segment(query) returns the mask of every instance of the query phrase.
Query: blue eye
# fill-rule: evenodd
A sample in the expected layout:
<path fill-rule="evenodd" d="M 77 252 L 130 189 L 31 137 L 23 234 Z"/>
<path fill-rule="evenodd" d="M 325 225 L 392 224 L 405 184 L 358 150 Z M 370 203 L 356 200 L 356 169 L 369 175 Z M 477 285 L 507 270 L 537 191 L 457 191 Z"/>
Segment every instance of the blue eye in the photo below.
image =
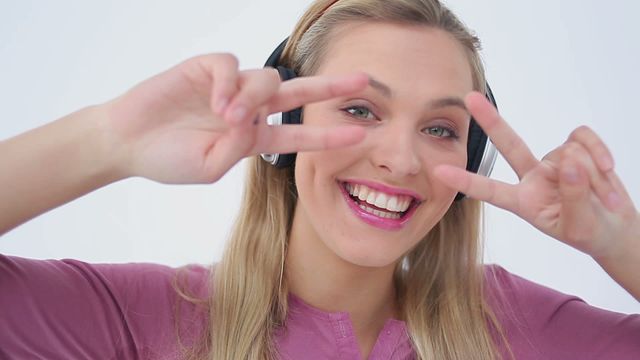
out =
<path fill-rule="evenodd" d="M 457 134 L 451 129 L 446 127 L 438 126 L 433 126 L 435 127 L 430 127 L 426 129 L 427 133 L 430 135 L 437 137 L 446 138 L 450 138 L 454 139 L 458 138 Z"/>
<path fill-rule="evenodd" d="M 372 118 L 374 117 L 373 113 L 367 108 L 363 106 L 351 106 L 344 109 L 344 110 L 352 116 L 360 118 L 366 118 L 364 119 Z"/>

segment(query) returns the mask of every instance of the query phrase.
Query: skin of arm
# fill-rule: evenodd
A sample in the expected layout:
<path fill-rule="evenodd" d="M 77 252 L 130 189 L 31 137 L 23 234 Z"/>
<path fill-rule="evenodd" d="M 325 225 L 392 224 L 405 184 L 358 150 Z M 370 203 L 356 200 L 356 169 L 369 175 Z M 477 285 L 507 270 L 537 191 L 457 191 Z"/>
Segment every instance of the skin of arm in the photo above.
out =
<path fill-rule="evenodd" d="M 636 217 L 635 225 L 630 228 L 629 234 L 625 239 L 621 239 L 623 246 L 616 256 L 608 257 L 593 257 L 599 264 L 613 279 L 630 293 L 636 300 L 640 301 L 640 276 L 638 276 L 640 268 L 640 212 Z"/>
<path fill-rule="evenodd" d="M 364 130 L 358 126 L 321 127 L 287 126 L 273 128 L 264 121 L 255 123 L 256 116 L 263 113 L 274 113 L 299 107 L 304 104 L 358 93 L 366 87 L 369 80 L 366 74 L 358 73 L 336 76 L 299 78 L 282 84 L 278 73 L 273 69 L 238 70 L 238 60 L 232 54 L 207 54 L 191 58 L 138 84 L 121 96 L 105 103 L 87 107 L 53 122 L 0 142 L 0 235 L 45 212 L 111 183 L 133 176 L 137 176 L 165 184 L 212 184 L 243 157 L 265 153 L 286 153 L 321 150 L 352 145 L 364 139 Z"/>
<path fill-rule="evenodd" d="M 90 106 L 52 122 L 19 135 L 0 142 L 0 219 L 0 235 L 39 215 L 106 185 L 128 177 L 118 166 L 117 145 L 109 140 L 102 126 L 106 118 L 105 110 L 100 106 Z"/>

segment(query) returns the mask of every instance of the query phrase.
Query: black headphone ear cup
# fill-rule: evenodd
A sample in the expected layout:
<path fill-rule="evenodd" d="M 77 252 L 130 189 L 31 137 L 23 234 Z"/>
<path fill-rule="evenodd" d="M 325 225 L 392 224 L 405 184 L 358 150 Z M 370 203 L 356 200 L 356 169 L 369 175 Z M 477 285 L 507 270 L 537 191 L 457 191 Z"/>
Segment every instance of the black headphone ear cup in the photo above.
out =
<path fill-rule="evenodd" d="M 270 115 L 267 121 L 269 125 L 277 126 L 278 125 L 290 125 L 301 124 L 302 120 L 302 109 L 301 107 L 277 114 Z M 289 154 L 261 154 L 262 158 L 273 165 L 277 168 L 285 168 L 293 165 L 296 157 L 296 153 L 291 153 Z M 292 69 L 278 65 L 276 68 L 280 76 L 280 79 L 284 82 L 296 78 L 297 74 Z"/>
<path fill-rule="evenodd" d="M 487 136 L 481 128 L 473 118 L 471 118 L 468 134 L 467 145 L 467 163 L 466 170 L 472 172 L 477 173 L 483 156 L 484 150 L 487 140 Z M 457 201 L 462 199 L 466 196 L 462 193 L 457 193 L 455 200 Z"/>
<path fill-rule="evenodd" d="M 485 176 L 489 176 L 491 172 L 497 156 L 497 151 L 482 128 L 477 123 L 475 119 L 471 118 L 467 143 L 467 171 L 473 172 Z M 485 96 L 497 109 L 497 104 L 490 87 L 488 83 L 486 83 L 487 90 Z M 457 193 L 455 200 L 461 200 L 466 196 L 462 193 Z"/>
<path fill-rule="evenodd" d="M 282 112 L 282 124 L 301 124 L 302 118 L 302 108 L 300 107 L 286 112 Z M 280 76 L 280 79 L 284 82 L 294 79 L 298 76 L 295 71 L 289 68 L 281 66 L 276 66 Z"/>
<path fill-rule="evenodd" d="M 477 173 L 480 163 L 482 159 L 483 150 L 486 144 L 487 136 L 481 128 L 473 118 L 471 118 L 469 130 L 468 134 L 467 151 L 467 170 L 472 172 Z"/>

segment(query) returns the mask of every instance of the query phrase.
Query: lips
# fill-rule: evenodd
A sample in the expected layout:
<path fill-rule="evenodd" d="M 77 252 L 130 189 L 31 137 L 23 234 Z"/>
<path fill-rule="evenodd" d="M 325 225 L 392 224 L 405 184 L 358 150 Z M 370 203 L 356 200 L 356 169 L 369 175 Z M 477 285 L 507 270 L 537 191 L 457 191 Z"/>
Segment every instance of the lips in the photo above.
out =
<path fill-rule="evenodd" d="M 379 191 L 363 184 L 355 184 L 346 182 L 344 185 L 346 190 L 356 202 L 379 209 L 380 211 L 396 213 L 401 213 L 406 211 L 414 199 L 411 195 L 401 195 L 391 194 L 381 191 Z"/>
<path fill-rule="evenodd" d="M 415 211 L 422 201 L 415 197 L 408 194 L 408 191 L 392 193 L 378 190 L 385 187 L 377 184 L 373 184 L 377 189 L 371 188 L 371 183 L 367 184 L 360 182 L 347 182 L 339 181 L 338 185 L 348 206 L 357 217 L 366 223 L 385 230 L 397 230 L 402 228 L 412 217 Z"/>

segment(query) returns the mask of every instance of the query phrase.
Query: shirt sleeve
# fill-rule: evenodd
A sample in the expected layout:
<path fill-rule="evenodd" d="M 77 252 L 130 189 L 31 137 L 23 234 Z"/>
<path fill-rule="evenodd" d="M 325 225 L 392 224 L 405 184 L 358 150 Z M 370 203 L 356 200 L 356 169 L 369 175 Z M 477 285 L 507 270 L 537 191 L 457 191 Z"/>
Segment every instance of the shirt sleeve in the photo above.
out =
<path fill-rule="evenodd" d="M 640 359 L 640 314 L 624 314 L 605 310 L 589 305 L 578 297 L 567 295 L 524 279 L 508 272 L 499 266 L 492 266 L 492 272 L 504 299 L 497 314 L 503 321 L 503 329 L 509 339 L 516 359 L 578 359 L 582 360 L 597 359 L 635 360 Z"/>
<path fill-rule="evenodd" d="M 204 324 L 203 313 L 193 303 L 183 302 L 176 292 L 174 286 L 176 280 L 183 279 L 187 288 L 197 296 L 202 296 L 206 291 L 206 271 L 204 267 L 193 266 L 177 269 L 155 264 L 89 264 L 74 260 L 34 260 L 0 255 L 0 359 L 176 359 L 181 351 L 177 337 L 181 333 L 185 339 L 194 339 Z"/>

